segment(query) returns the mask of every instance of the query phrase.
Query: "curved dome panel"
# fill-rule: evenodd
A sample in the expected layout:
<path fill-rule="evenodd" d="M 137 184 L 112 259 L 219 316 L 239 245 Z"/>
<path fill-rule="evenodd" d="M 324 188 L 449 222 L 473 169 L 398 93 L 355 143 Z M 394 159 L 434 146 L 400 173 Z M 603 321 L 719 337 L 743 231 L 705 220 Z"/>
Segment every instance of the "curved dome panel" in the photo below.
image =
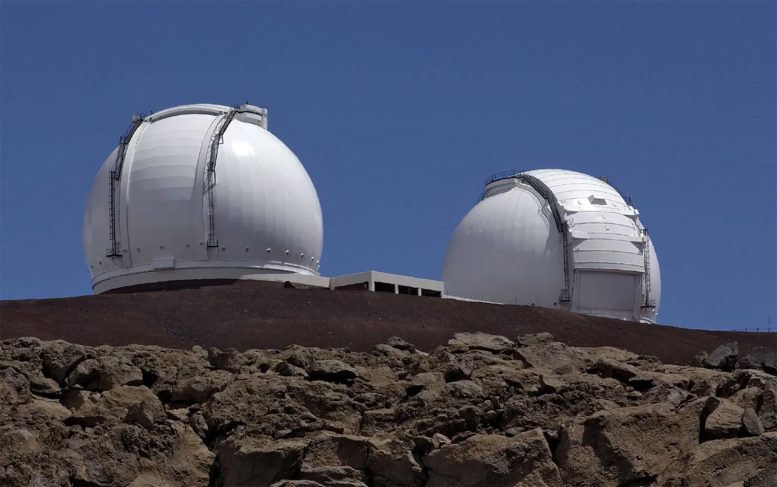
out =
<path fill-rule="evenodd" d="M 450 295 L 503 303 L 530 304 L 547 307 L 558 307 L 559 291 L 563 286 L 563 275 L 562 240 L 555 230 L 550 213 L 543 209 L 544 202 L 540 196 L 531 191 L 513 187 L 503 192 L 487 197 L 472 209 L 459 224 L 448 247 L 443 271 L 446 293 Z M 532 276 L 532 279 L 521 279 L 516 276 Z"/>
<path fill-rule="evenodd" d="M 96 293 L 122 287 L 173 280 L 208 279 L 233 279 L 270 273 L 292 272 L 317 276 L 323 241 L 322 215 L 316 191 L 305 169 L 293 153 L 278 139 L 266 130 L 266 111 L 248 106 L 237 109 L 216 105 L 187 105 L 162 111 L 137 122 L 126 143 L 113 151 L 99 170 L 88 201 L 84 221 L 84 246 Z"/>
<path fill-rule="evenodd" d="M 481 199 L 458 226 L 449 244 L 443 271 L 446 294 L 452 297 L 558 308 L 589 314 L 654 322 L 660 299 L 660 271 L 655 251 L 637 212 L 608 182 L 573 171 L 551 169 L 507 173 L 488 179 Z"/>

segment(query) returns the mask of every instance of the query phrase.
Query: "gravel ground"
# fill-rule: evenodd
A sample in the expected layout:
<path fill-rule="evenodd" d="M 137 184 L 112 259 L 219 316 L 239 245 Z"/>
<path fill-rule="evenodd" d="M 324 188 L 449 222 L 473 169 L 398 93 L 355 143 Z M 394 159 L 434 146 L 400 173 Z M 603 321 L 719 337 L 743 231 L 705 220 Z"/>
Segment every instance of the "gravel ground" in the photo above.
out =
<path fill-rule="evenodd" d="M 777 334 L 690 330 L 668 326 L 642 324 L 588 316 L 534 307 L 497 305 L 367 292 L 285 288 L 278 283 L 240 281 L 232 284 L 189 289 L 51 299 L 0 301 L 0 339 L 31 336 L 44 340 L 62 339 L 85 345 L 106 345 L 149 344 L 177 348 L 189 348 L 195 345 L 243 350 L 254 348 L 282 348 L 291 344 L 322 347 L 346 347 L 356 351 L 365 351 L 393 336 L 401 336 L 426 352 L 446 343 L 456 332 L 479 331 L 511 337 L 529 333 L 550 332 L 556 339 L 573 346 L 611 346 L 658 357 L 663 363 L 688 364 L 700 350 L 712 351 L 722 343 L 737 341 L 743 355 L 756 345 L 777 349 Z"/>

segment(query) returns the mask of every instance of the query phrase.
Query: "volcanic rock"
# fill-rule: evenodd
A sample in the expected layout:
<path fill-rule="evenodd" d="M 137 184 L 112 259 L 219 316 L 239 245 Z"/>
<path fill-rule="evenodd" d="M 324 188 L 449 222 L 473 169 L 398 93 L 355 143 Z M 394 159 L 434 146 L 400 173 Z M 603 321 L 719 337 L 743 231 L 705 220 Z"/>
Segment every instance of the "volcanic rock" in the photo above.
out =
<path fill-rule="evenodd" d="M 106 391 L 115 387 L 126 385 L 141 385 L 143 381 L 142 371 L 127 360 L 119 356 L 104 356 L 97 359 L 88 359 L 80 362 L 66 380 L 68 386 L 73 387 L 77 386 L 90 390 Z"/>
<path fill-rule="evenodd" d="M 448 343 L 448 347 L 455 352 L 461 352 L 471 350 L 483 350 L 495 353 L 500 353 L 512 349 L 516 344 L 507 338 L 478 332 L 479 333 L 456 333 L 453 338 Z"/>
<path fill-rule="evenodd" d="M 414 345 L 406 341 L 399 337 L 391 337 L 386 340 L 385 344 L 397 349 L 409 352 L 414 352 L 416 349 Z"/>
<path fill-rule="evenodd" d="M 687 463 L 687 469 L 682 476 L 685 485 L 718 485 L 722 486 L 739 485 L 753 486 L 758 485 L 766 486 L 777 485 L 777 472 L 773 467 L 777 459 L 777 431 L 756 437 L 729 439 L 705 442 L 691 452 L 691 457 Z M 763 474 L 762 483 L 756 483 L 758 474 Z"/>
<path fill-rule="evenodd" d="M 777 376 L 777 353 L 764 347 L 755 347 L 748 353 L 746 355 L 740 356 L 736 364 L 736 368 L 747 369 L 760 369 Z"/>
<path fill-rule="evenodd" d="M 777 428 L 777 377 L 756 369 L 721 370 L 660 363 L 656 358 L 610 347 L 576 348 L 554 340 L 549 334 L 523 335 L 515 341 L 482 333 L 458 334 L 450 343 L 425 354 L 396 337 L 370 352 L 295 346 L 279 350 L 165 349 L 157 346 L 91 347 L 29 338 L 0 341 L 0 485 L 274 485 L 278 486 L 569 485 L 773 485 Z"/>
<path fill-rule="evenodd" d="M 759 417 L 766 431 L 777 430 L 777 388 L 772 388 L 770 387 L 763 391 L 757 411 Z"/>
<path fill-rule="evenodd" d="M 712 439 L 729 438 L 736 437 L 742 424 L 742 417 L 744 410 L 735 404 L 727 400 L 718 398 L 710 398 L 706 406 L 706 411 L 708 414 L 704 423 L 704 432 L 707 437 Z"/>
<path fill-rule="evenodd" d="M 57 340 L 49 343 L 42 353 L 43 369 L 44 375 L 51 377 L 59 383 L 62 384 L 64 380 L 79 363 L 87 358 L 83 347 L 60 340 Z"/>
<path fill-rule="evenodd" d="M 747 408 L 743 410 L 742 419 L 742 431 L 745 436 L 757 436 L 763 434 L 765 430 L 758 416 L 752 408 Z"/>
<path fill-rule="evenodd" d="M 347 384 L 352 382 L 358 375 L 358 371 L 339 360 L 319 360 L 314 362 L 306 370 L 308 377 L 312 380 L 320 380 L 330 382 Z"/>
<path fill-rule="evenodd" d="M 587 485 L 634 484 L 656 482 L 660 484 L 674 476 L 676 472 L 681 471 L 685 455 L 697 447 L 699 439 L 699 417 L 707 400 L 697 400 L 676 409 L 669 403 L 662 403 L 606 409 L 562 429 L 559 445 L 553 454 L 563 479 L 575 479 Z"/>
<path fill-rule="evenodd" d="M 216 392 L 223 390 L 233 379 L 233 375 L 225 370 L 211 370 L 204 373 L 176 383 L 172 388 L 170 400 L 173 402 L 188 403 L 199 403 L 207 401 L 208 398 Z"/>
<path fill-rule="evenodd" d="M 728 371 L 732 370 L 736 363 L 738 355 L 738 346 L 737 342 L 732 342 L 719 346 L 702 361 L 704 367 Z"/>
<path fill-rule="evenodd" d="M 563 485 L 558 469 L 552 460 L 550 451 L 541 430 L 535 429 L 510 438 L 500 435 L 475 435 L 460 443 L 445 446 L 429 454 L 423 460 L 429 471 L 428 486 L 464 486 L 473 485 L 506 486 L 518 485 L 535 486 L 559 486 Z"/>
<path fill-rule="evenodd" d="M 268 485 L 279 480 L 294 477 L 299 473 L 304 452 L 305 442 L 297 440 L 276 440 L 245 437 L 241 438 L 232 437 L 219 444 L 217 451 L 220 478 L 224 486 L 255 485 Z"/>

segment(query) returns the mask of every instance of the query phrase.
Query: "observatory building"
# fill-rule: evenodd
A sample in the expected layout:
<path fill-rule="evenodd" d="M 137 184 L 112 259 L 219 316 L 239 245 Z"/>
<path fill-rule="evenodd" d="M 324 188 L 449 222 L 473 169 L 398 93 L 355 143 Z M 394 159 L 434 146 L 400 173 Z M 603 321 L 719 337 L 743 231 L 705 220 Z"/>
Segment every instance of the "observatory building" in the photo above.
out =
<path fill-rule="evenodd" d="M 84 246 L 94 291 L 99 293 L 122 288 L 145 287 L 163 282 L 193 280 L 232 280 L 272 274 L 290 274 L 316 278 L 322 251 L 322 214 L 317 194 L 309 175 L 291 150 L 267 130 L 267 109 L 247 105 L 233 107 L 205 104 L 174 107 L 145 117 L 134 117 L 129 130 L 100 168 L 88 199 L 84 219 Z"/>
<path fill-rule="evenodd" d="M 444 293 L 450 297 L 562 309 L 592 315 L 655 322 L 660 301 L 660 270 L 653 244 L 639 218 L 639 212 L 606 181 L 573 171 L 551 169 L 497 174 L 488 179 L 480 200 L 458 225 L 448 247 L 443 270 Z"/>
<path fill-rule="evenodd" d="M 328 278 L 319 274 L 323 240 L 322 213 L 316 190 L 306 170 L 291 150 L 267 130 L 267 109 L 245 104 L 238 107 L 207 104 L 177 106 L 143 117 L 137 116 L 99 170 L 90 193 L 84 216 L 84 247 L 95 293 L 185 287 L 244 279 L 281 281 L 289 285 L 461 299 L 547 307 L 600 316 L 655 322 L 660 300 L 660 271 L 656 252 L 636 209 L 604 180 L 567 170 L 540 170 L 503 173 L 489 178 L 478 203 L 458 225 L 446 251 L 442 282 L 373 271 Z"/>

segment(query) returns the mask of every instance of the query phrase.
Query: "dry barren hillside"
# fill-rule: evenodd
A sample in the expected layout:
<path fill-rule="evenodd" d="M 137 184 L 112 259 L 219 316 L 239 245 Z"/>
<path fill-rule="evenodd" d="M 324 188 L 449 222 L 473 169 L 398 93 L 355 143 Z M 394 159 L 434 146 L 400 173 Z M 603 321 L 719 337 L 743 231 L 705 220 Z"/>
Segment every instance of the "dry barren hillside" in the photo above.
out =
<path fill-rule="evenodd" d="M 293 344 L 323 347 L 347 347 L 356 351 L 367 351 L 392 336 L 402 336 L 426 352 L 444 343 L 456 332 L 481 331 L 511 337 L 528 333 L 551 332 L 557 339 L 574 346 L 613 346 L 640 354 L 654 355 L 667 363 L 690 363 L 699 350 L 711 351 L 722 343 L 737 341 L 741 352 L 746 353 L 754 346 L 777 347 L 777 334 L 700 331 L 611 320 L 531 307 L 495 305 L 367 292 L 284 288 L 282 284 L 243 281 L 228 285 L 169 291 L 0 302 L 0 339 L 32 335 L 44 340 L 62 339 L 85 345 L 114 345 L 145 344 L 187 349 L 194 345 L 244 350 L 251 348 L 280 348 Z"/>

